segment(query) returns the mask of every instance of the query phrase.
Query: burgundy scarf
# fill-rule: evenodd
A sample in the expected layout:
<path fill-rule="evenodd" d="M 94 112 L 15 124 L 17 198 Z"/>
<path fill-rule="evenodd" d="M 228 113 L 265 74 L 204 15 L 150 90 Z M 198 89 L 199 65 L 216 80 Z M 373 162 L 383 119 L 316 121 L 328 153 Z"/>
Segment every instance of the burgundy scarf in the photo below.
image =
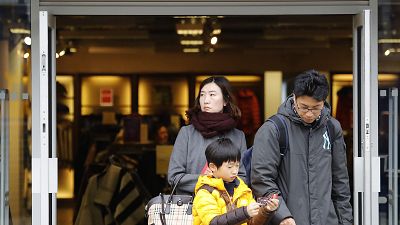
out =
<path fill-rule="evenodd" d="M 228 131 L 236 127 L 237 123 L 229 114 L 230 113 L 215 113 L 201 112 L 197 112 L 199 113 L 194 113 L 191 117 L 191 122 L 195 128 L 197 130 L 201 133 L 204 138 L 210 138 L 218 135 Z"/>

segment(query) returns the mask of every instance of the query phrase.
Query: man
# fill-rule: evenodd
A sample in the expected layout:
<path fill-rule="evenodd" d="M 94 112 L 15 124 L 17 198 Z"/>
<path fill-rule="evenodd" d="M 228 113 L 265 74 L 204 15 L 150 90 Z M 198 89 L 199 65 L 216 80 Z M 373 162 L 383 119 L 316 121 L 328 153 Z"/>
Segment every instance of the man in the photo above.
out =
<path fill-rule="evenodd" d="M 279 108 L 278 113 L 285 120 L 289 144 L 289 149 L 283 156 L 280 154 L 279 133 L 273 122 L 267 121 L 260 127 L 255 136 L 252 160 L 251 181 L 255 196 L 264 196 L 273 193 L 280 193 L 280 206 L 270 224 L 275 225 L 336 225 L 341 224 L 352 225 L 352 210 L 350 202 L 350 194 L 348 174 L 346 164 L 346 152 L 340 123 L 330 116 L 330 107 L 325 101 L 328 95 L 329 89 L 326 77 L 311 69 L 299 75 L 295 78 L 294 92 Z M 333 123 L 333 134 L 329 134 L 327 123 L 329 119 Z"/>

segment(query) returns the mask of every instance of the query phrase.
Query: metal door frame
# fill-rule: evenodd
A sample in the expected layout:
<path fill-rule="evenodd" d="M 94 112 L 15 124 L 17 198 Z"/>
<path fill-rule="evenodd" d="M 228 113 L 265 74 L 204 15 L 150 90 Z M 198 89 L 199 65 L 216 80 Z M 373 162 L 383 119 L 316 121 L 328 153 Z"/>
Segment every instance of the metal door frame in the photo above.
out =
<path fill-rule="evenodd" d="M 353 69 L 354 79 L 364 79 L 362 83 L 363 95 L 378 92 L 377 71 L 377 9 L 378 1 L 312 1 L 270 2 L 259 0 L 249 2 L 243 1 L 190 1 L 183 1 L 179 0 L 172 2 L 162 0 L 156 1 L 96 1 L 81 2 L 77 1 L 50 1 L 31 0 L 31 7 L 32 65 L 32 154 L 33 158 L 41 158 L 42 162 L 47 162 L 48 158 L 44 159 L 40 152 L 42 151 L 40 135 L 44 124 L 48 126 L 48 120 L 53 113 L 51 107 L 46 109 L 39 107 L 43 101 L 48 101 L 40 95 L 42 89 L 45 85 L 40 79 L 40 54 L 39 11 L 47 11 L 49 15 L 131 15 L 135 16 L 142 15 L 241 15 L 245 16 L 258 15 L 353 15 L 355 21 L 362 17 L 365 24 L 365 15 L 368 14 L 368 22 L 366 27 L 369 31 L 368 36 L 363 36 L 367 43 L 368 49 L 363 52 L 369 54 L 368 60 L 363 62 L 368 64 L 369 68 L 364 70 L 360 77 L 356 76 L 356 70 Z M 377 154 L 378 138 L 378 124 L 377 109 L 370 109 L 370 105 L 377 103 L 377 95 L 372 94 L 368 98 L 362 98 L 361 107 L 358 108 L 359 100 L 353 102 L 355 119 L 358 115 L 358 111 L 362 112 L 362 125 L 360 132 L 354 131 L 358 134 L 362 132 L 362 137 L 355 136 L 354 149 L 362 148 L 361 152 L 372 152 L 360 156 L 363 162 L 361 167 L 354 173 L 361 173 L 368 176 L 366 180 L 354 182 L 362 182 L 362 191 L 368 200 L 361 202 L 360 210 L 357 206 L 358 202 L 354 206 L 355 225 L 359 223 L 359 211 L 363 219 L 362 224 L 378 224 L 374 221 L 378 216 L 378 201 L 375 202 L 374 194 L 371 188 L 373 181 L 371 155 Z M 39 216 L 52 216 L 39 211 L 46 210 L 43 195 L 49 195 L 49 189 L 41 188 L 41 193 L 32 194 L 33 225 L 41 225 Z M 48 170 L 37 173 L 39 177 L 32 177 L 32 184 L 40 182 L 42 186 L 47 184 L 54 183 L 48 175 Z M 357 95 L 357 88 L 353 88 L 353 96 Z M 367 143 L 360 146 L 356 138 L 360 139 L 359 143 Z M 44 152 L 52 151 L 47 146 Z M 354 65 L 358 56 L 354 55 Z M 37 166 L 33 159 L 32 167 Z M 354 119 L 355 129 L 358 121 Z M 35 120 L 40 117 L 44 121 Z M 55 224 L 54 214 L 52 223 Z M 50 195 L 50 199 L 55 197 Z"/>

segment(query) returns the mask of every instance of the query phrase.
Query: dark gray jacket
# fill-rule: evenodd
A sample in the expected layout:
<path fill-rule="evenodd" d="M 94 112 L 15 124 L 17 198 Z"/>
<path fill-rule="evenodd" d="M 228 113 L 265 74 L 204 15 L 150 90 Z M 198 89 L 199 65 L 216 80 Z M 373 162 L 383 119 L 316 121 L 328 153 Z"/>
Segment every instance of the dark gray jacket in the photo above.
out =
<path fill-rule="evenodd" d="M 177 188 L 177 193 L 182 194 L 193 194 L 199 176 L 206 163 L 205 150 L 208 145 L 220 136 L 216 136 L 211 138 L 204 138 L 199 131 L 196 130 L 192 124 L 181 128 L 175 142 L 169 163 L 168 174 L 168 181 L 171 186 L 174 186 L 178 178 L 185 174 L 181 180 Z M 247 149 L 245 137 L 243 132 L 237 129 L 233 129 L 221 136 L 230 138 L 235 145 L 241 150 L 242 154 Z M 243 165 L 241 165 L 239 171 L 239 176 L 245 181 L 245 171 Z"/>
<path fill-rule="evenodd" d="M 290 149 L 282 159 L 280 154 L 277 128 L 270 122 L 265 122 L 256 133 L 253 152 L 251 178 L 253 191 L 256 196 L 262 196 L 272 193 L 281 193 L 282 197 L 278 211 L 272 219 L 272 224 L 279 224 L 284 218 L 293 217 L 297 225 L 336 225 L 341 224 L 352 225 L 352 209 L 350 203 L 350 193 L 348 173 L 346 163 L 346 150 L 341 127 L 338 121 L 330 116 L 330 110 L 327 104 L 322 111 L 320 119 L 312 126 L 303 122 L 292 109 L 293 97 L 289 97 L 279 108 L 278 113 L 284 115 L 287 124 Z M 336 129 L 333 137 L 334 143 L 329 143 L 326 122 L 330 119 Z"/>

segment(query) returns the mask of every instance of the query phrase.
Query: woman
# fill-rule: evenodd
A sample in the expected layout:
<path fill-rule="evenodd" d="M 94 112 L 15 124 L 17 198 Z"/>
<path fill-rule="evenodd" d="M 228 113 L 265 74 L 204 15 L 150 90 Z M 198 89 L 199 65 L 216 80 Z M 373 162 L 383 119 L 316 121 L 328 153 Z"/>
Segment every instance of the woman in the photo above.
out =
<path fill-rule="evenodd" d="M 175 142 L 173 151 L 170 159 L 168 173 L 168 182 L 173 187 L 181 176 L 177 190 L 177 194 L 193 194 L 197 180 L 200 174 L 212 174 L 211 170 L 208 169 L 205 156 L 205 149 L 211 142 L 221 137 L 226 137 L 233 140 L 242 153 L 247 149 L 244 133 L 236 129 L 236 125 L 240 118 L 241 114 L 240 110 L 236 105 L 234 101 L 229 82 L 225 77 L 209 77 L 201 83 L 199 93 L 195 101 L 195 106 L 187 111 L 187 115 L 190 125 L 181 128 Z M 245 170 L 241 163 L 239 174 L 240 177 L 245 178 Z"/>

